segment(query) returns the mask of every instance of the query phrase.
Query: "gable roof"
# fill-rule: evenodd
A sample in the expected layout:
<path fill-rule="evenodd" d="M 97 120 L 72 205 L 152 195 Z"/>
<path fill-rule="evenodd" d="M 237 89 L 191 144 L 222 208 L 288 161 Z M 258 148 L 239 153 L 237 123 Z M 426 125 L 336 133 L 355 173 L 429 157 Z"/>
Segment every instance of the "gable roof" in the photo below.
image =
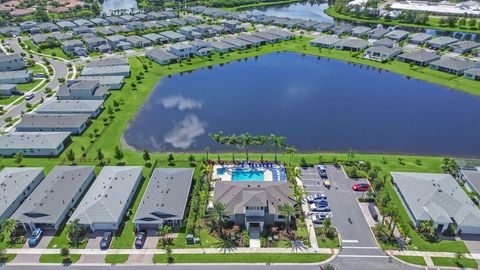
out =
<path fill-rule="evenodd" d="M 182 220 L 185 215 L 185 211 L 194 172 L 193 168 L 156 168 L 152 175 L 146 190 L 143 196 L 133 221 L 136 224 L 154 224 L 161 223 L 165 220 Z"/>
<path fill-rule="evenodd" d="M 70 136 L 70 132 L 11 132 L 0 136 L 0 149 L 6 150 L 9 149 L 17 150 L 18 149 L 56 149 Z"/>
<path fill-rule="evenodd" d="M 54 101 L 46 103 L 40 106 L 36 111 L 38 113 L 56 113 L 54 112 L 62 113 L 66 112 L 77 113 L 94 113 L 102 106 L 103 102 L 102 100 L 54 100 Z"/>
<path fill-rule="evenodd" d="M 119 223 L 123 217 L 122 214 L 129 205 L 128 199 L 132 193 L 135 193 L 136 188 L 141 178 L 143 168 L 140 166 L 105 166 L 95 180 L 69 220 L 72 221 L 79 218 L 79 224 L 108 223 Z"/>
<path fill-rule="evenodd" d="M 33 127 L 42 128 L 79 128 L 88 121 L 90 115 L 86 114 L 25 114 L 20 122 L 15 126 L 17 129 L 26 128 L 35 128 Z"/>

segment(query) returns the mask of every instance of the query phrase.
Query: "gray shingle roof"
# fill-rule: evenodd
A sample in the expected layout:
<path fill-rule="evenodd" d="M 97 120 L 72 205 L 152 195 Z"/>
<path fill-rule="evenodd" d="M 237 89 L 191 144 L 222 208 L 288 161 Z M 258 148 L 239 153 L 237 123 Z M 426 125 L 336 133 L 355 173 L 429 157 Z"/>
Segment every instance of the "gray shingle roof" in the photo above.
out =
<path fill-rule="evenodd" d="M 60 145 L 70 136 L 70 132 L 11 132 L 0 136 L 0 149 L 56 149 Z"/>
<path fill-rule="evenodd" d="M 20 222 L 27 223 L 33 222 L 36 223 L 56 223 L 64 210 L 66 209 L 71 201 L 79 191 L 81 187 L 93 174 L 93 166 L 56 166 L 28 197 L 11 217 Z"/>
<path fill-rule="evenodd" d="M 338 36 L 334 35 L 324 35 L 326 36 L 322 36 L 314 39 L 310 42 L 312 42 L 327 45 L 333 45 L 337 43 L 342 40 Z"/>
<path fill-rule="evenodd" d="M 111 66 L 128 66 L 128 59 L 124 58 L 116 57 L 107 57 L 97 60 L 93 60 L 86 64 L 85 67 L 88 68 L 96 67 Z"/>
<path fill-rule="evenodd" d="M 179 33 L 171 31 L 163 31 L 165 32 L 160 32 L 159 34 L 166 37 L 170 39 L 181 39 L 185 38 L 185 36 Z"/>
<path fill-rule="evenodd" d="M 405 202 L 409 207 L 417 220 L 427 220 L 431 219 L 435 222 L 442 223 L 452 223 L 451 218 L 454 218 L 457 224 L 461 226 L 469 226 L 476 227 L 480 226 L 480 209 L 477 208 L 451 175 L 447 174 L 421 173 L 392 172 L 391 174 L 398 188 L 401 192 Z"/>
<path fill-rule="evenodd" d="M 456 49 L 456 48 L 464 50 L 470 50 L 475 48 L 480 47 L 480 43 L 472 41 L 462 41 L 449 45 L 449 47 Z"/>
<path fill-rule="evenodd" d="M 398 57 L 402 57 L 411 60 L 416 61 L 420 61 L 422 62 L 427 61 L 431 61 L 435 59 L 439 59 L 439 57 L 436 52 L 432 52 L 421 50 L 418 51 L 402 54 Z"/>
<path fill-rule="evenodd" d="M 427 41 L 428 44 L 433 45 L 443 46 L 448 45 L 454 43 L 458 41 L 458 39 L 450 37 L 438 37 L 438 38 Z"/>
<path fill-rule="evenodd" d="M 163 62 L 166 61 L 171 61 L 177 59 L 178 57 L 162 49 L 152 49 L 148 51 L 147 51 L 145 55 L 148 58 Z"/>
<path fill-rule="evenodd" d="M 98 100 L 56 100 L 51 102 L 45 103 L 39 107 L 36 111 L 38 113 L 64 113 L 68 112 L 77 113 L 92 113 L 99 109 L 102 105 L 104 101 Z"/>
<path fill-rule="evenodd" d="M 419 42 L 424 42 L 430 39 L 431 39 L 432 35 L 425 33 L 413 33 L 409 38 L 410 41 Z"/>
<path fill-rule="evenodd" d="M 9 167 L 3 169 L 0 173 L 0 215 L 1 217 L 10 206 L 21 194 L 35 179 L 41 175 L 43 176 L 43 168 L 28 167 L 22 168 L 17 168 Z"/>
<path fill-rule="evenodd" d="M 295 203 L 293 199 L 289 197 L 292 191 L 287 183 L 279 182 L 239 181 L 220 181 L 215 184 L 214 196 L 213 201 L 225 204 L 227 212 L 231 214 L 244 213 L 245 206 L 268 206 L 270 214 L 278 213 L 278 206 L 286 203 L 293 204 Z"/>
<path fill-rule="evenodd" d="M 25 114 L 20 122 L 16 126 L 16 128 L 71 128 L 80 128 L 84 123 L 88 121 L 90 115 L 86 114 Z"/>
<path fill-rule="evenodd" d="M 69 220 L 72 221 L 79 218 L 80 224 L 105 223 L 119 223 L 123 217 L 122 215 L 128 206 L 127 199 L 130 197 L 131 193 L 135 193 L 136 189 L 141 178 L 143 168 L 140 166 L 105 166 L 95 180 Z"/>
<path fill-rule="evenodd" d="M 453 57 L 445 57 L 445 58 L 432 62 L 431 65 L 434 65 L 454 70 L 464 70 L 470 68 L 474 66 L 474 62 L 470 60 L 466 59 L 462 59 Z"/>
<path fill-rule="evenodd" d="M 188 199 L 194 171 L 192 168 L 156 168 L 152 175 L 147 188 L 145 192 L 138 208 L 133 222 L 136 224 L 156 224 L 160 223 L 164 220 L 180 220 L 184 219 L 186 206 Z"/>
<path fill-rule="evenodd" d="M 476 192 L 480 194 L 480 171 L 478 170 L 461 170 L 461 172 L 468 180 L 475 190 Z"/>
<path fill-rule="evenodd" d="M 84 76 L 95 76 L 108 75 L 128 73 L 130 71 L 130 67 L 128 66 L 120 65 L 122 66 L 106 66 L 94 67 L 84 68 L 82 71 L 81 75 Z"/>

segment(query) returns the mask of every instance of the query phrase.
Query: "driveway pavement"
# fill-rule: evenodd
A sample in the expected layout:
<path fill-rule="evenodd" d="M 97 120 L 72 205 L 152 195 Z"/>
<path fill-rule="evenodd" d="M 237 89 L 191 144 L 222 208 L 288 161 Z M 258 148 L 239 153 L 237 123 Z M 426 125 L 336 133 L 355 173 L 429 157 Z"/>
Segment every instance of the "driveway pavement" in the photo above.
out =
<path fill-rule="evenodd" d="M 151 264 L 153 261 L 153 254 L 137 254 L 135 255 L 129 255 L 129 257 L 125 264 Z"/>
<path fill-rule="evenodd" d="M 103 231 L 95 231 L 97 232 L 89 233 L 88 236 L 88 241 L 86 247 L 88 249 L 98 249 L 100 246 L 101 238 L 102 240 Z"/>
<path fill-rule="evenodd" d="M 100 254 L 96 255 L 90 254 L 86 255 L 85 253 L 85 255 L 81 255 L 80 259 L 76 262 L 78 263 L 91 264 L 104 264 L 105 262 L 105 256 L 104 254 Z"/>
<path fill-rule="evenodd" d="M 52 239 L 55 234 L 55 231 L 51 230 L 46 230 L 39 243 L 34 247 L 29 247 L 28 242 L 27 240 L 25 244 L 24 243 L 24 248 L 39 249 L 43 249 L 48 247 L 48 245 Z M 26 236 L 27 238 L 31 236 L 31 232 L 29 231 L 28 230 Z"/>
<path fill-rule="evenodd" d="M 12 263 L 16 263 L 29 264 L 29 263 L 34 264 L 39 263 L 40 254 L 19 254 L 13 259 Z"/>

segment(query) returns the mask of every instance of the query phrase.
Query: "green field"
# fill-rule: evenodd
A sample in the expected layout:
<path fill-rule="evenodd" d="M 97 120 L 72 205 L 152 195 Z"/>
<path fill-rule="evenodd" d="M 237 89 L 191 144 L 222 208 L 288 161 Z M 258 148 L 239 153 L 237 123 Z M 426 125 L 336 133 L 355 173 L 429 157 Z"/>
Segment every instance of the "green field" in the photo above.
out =
<path fill-rule="evenodd" d="M 458 259 L 454 258 L 440 257 L 433 257 L 431 258 L 435 266 L 457 267 L 466 268 L 470 268 L 477 269 L 478 267 L 476 260 L 472 259 L 462 258 Z"/>
<path fill-rule="evenodd" d="M 52 48 L 42 49 L 40 53 L 48 55 L 62 58 L 66 60 L 69 60 L 74 59 L 64 53 L 60 47 L 55 47 L 57 48 Z M 23 41 L 30 49 L 31 50 L 38 53 L 39 48 L 30 41 L 32 40 L 25 40 Z"/>
<path fill-rule="evenodd" d="M 394 256 L 401 260 L 408 263 L 413 264 L 424 266 L 426 266 L 426 263 L 423 257 L 419 256 Z"/>
<path fill-rule="evenodd" d="M 124 263 L 128 260 L 129 256 L 128 254 L 107 254 L 105 257 L 105 263 L 114 264 L 120 264 Z"/>
<path fill-rule="evenodd" d="M 39 260 L 41 264 L 42 263 L 63 263 L 64 261 L 64 257 L 58 254 L 44 254 L 42 255 L 41 255 Z M 80 258 L 81 255 L 77 254 L 72 254 L 69 256 L 71 263 L 73 263 L 77 262 Z"/>
<path fill-rule="evenodd" d="M 173 254 L 173 263 L 311 263 L 324 261 L 332 256 L 329 254 L 319 254 L 317 253 L 309 254 L 297 253 L 299 254 L 291 253 L 268 254 L 258 253 L 232 253 L 230 254 Z M 167 263 L 167 256 L 164 254 L 156 254 L 152 260 L 156 263 Z"/>

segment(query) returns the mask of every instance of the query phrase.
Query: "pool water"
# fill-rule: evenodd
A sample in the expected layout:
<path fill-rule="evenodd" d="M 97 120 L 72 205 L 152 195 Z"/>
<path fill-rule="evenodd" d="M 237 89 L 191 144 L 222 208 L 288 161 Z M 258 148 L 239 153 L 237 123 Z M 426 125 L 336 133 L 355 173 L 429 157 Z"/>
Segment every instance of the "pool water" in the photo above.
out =
<path fill-rule="evenodd" d="M 264 181 L 264 172 L 262 171 L 252 170 L 236 169 L 232 171 L 232 181 Z"/>

